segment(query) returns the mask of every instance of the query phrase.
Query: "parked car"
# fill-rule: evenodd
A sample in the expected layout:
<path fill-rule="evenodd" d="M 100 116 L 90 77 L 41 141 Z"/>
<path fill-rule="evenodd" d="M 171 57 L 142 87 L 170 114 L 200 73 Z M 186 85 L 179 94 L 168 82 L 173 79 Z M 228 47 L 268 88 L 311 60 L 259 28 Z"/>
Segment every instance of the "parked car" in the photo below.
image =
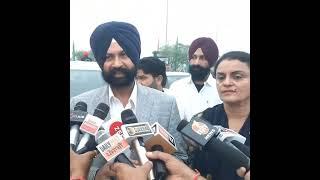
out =
<path fill-rule="evenodd" d="M 175 81 L 183 78 L 191 76 L 190 75 L 190 74 L 186 72 L 166 72 L 167 78 L 167 82 L 165 87 L 168 88 L 169 88 L 171 84 Z"/>
<path fill-rule="evenodd" d="M 106 83 L 103 79 L 101 74 L 101 70 L 97 63 L 98 62 L 80 61 L 70 61 L 70 98 L 80 94 L 87 91 L 103 86 Z"/>
<path fill-rule="evenodd" d="M 101 72 L 101 70 L 97 63 L 98 62 L 78 61 L 70 61 L 70 98 L 71 98 L 84 92 L 103 86 L 105 82 L 102 77 Z M 185 72 L 167 72 L 167 81 L 166 88 L 170 87 L 170 86 L 173 82 L 182 78 L 190 76 L 190 74 Z"/>

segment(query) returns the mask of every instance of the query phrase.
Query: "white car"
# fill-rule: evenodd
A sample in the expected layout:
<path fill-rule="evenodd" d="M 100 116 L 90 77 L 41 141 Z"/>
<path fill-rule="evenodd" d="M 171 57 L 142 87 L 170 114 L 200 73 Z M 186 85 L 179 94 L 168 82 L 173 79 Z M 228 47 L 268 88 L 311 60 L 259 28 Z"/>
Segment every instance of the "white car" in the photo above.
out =
<path fill-rule="evenodd" d="M 78 61 L 70 61 L 70 98 L 80 94 L 87 91 L 103 86 L 106 83 L 103 79 L 101 74 L 101 70 L 97 63 L 98 62 Z"/>
<path fill-rule="evenodd" d="M 166 72 L 167 78 L 167 82 L 165 88 L 169 88 L 171 84 L 175 81 L 183 78 L 191 76 L 190 75 L 190 74 L 186 72 Z"/>
<path fill-rule="evenodd" d="M 84 92 L 103 86 L 106 83 L 103 79 L 101 74 L 101 70 L 97 63 L 98 62 L 78 61 L 70 61 L 70 98 L 71 98 Z M 167 76 L 167 81 L 166 88 L 170 87 L 170 86 L 173 82 L 182 78 L 190 76 L 190 74 L 185 72 L 166 72 Z"/>

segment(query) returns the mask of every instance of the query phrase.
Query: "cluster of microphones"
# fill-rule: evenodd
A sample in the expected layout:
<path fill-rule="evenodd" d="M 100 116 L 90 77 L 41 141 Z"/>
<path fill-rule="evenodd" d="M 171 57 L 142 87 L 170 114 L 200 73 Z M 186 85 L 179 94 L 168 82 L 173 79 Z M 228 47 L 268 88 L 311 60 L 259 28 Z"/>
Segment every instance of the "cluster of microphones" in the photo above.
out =
<path fill-rule="evenodd" d="M 98 104 L 92 116 L 87 111 L 87 104 L 81 101 L 76 104 L 73 110 L 70 111 L 70 146 L 76 153 L 80 154 L 97 149 L 108 163 L 118 162 L 125 163 L 135 168 L 135 166 L 128 157 L 131 153 L 135 153 L 140 163 L 143 164 L 150 160 L 144 155 L 148 151 L 161 151 L 172 155 L 177 150 L 176 143 L 173 136 L 171 135 L 157 122 L 151 125 L 147 122 L 139 122 L 132 110 L 128 109 L 121 112 L 121 122 L 115 121 L 108 127 L 103 128 L 102 124 L 107 116 L 110 108 L 107 104 L 103 103 Z M 231 165 L 236 169 L 244 166 L 248 171 L 250 168 L 250 149 L 244 145 L 246 138 L 235 132 L 229 129 L 224 128 L 220 126 L 214 126 L 204 120 L 199 116 L 195 116 L 190 122 L 183 120 L 178 125 L 177 130 L 182 133 L 188 143 L 198 147 L 206 147 L 211 153 L 217 153 Z M 159 160 L 153 160 L 153 168 L 148 175 L 148 180 L 161 180 L 166 178 L 168 174 L 167 170 L 163 161 Z"/>

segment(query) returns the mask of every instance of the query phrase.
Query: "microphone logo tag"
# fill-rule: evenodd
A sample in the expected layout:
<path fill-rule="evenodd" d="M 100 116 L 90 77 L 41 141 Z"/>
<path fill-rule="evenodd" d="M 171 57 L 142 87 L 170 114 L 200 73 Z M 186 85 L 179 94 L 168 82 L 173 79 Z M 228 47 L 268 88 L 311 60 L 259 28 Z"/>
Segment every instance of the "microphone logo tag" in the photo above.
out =
<path fill-rule="evenodd" d="M 153 133 L 153 132 L 150 127 L 145 124 L 141 124 L 139 125 L 128 126 L 126 127 L 126 131 L 127 131 L 129 136 L 135 136 L 145 134 Z"/>
<path fill-rule="evenodd" d="M 175 144 L 174 138 L 171 136 L 169 136 L 169 141 L 173 146 L 177 146 Z"/>
<path fill-rule="evenodd" d="M 198 134 L 200 135 L 204 135 L 208 133 L 209 131 L 209 129 L 206 124 L 205 124 L 201 122 L 193 121 L 192 124 L 192 130 Z"/>
<path fill-rule="evenodd" d="M 173 136 L 170 135 L 164 128 L 159 125 L 158 124 L 159 133 L 174 146 L 176 146 L 175 143 Z M 155 130 L 154 132 L 156 132 Z"/>
<path fill-rule="evenodd" d="M 213 134 L 214 136 L 215 130 L 216 129 L 212 129 L 205 137 L 206 140 L 210 139 Z"/>
<path fill-rule="evenodd" d="M 115 134 L 104 141 L 98 145 L 97 144 L 97 148 L 104 158 L 108 161 L 110 161 L 120 154 L 122 153 L 130 147 L 126 140 L 124 139 L 123 138 L 120 134 L 117 133 Z"/>
<path fill-rule="evenodd" d="M 89 114 L 88 114 L 84 120 L 80 127 L 80 131 L 81 130 L 94 136 L 95 136 L 103 122 L 104 121 L 99 118 L 95 116 L 93 116 Z"/>
<path fill-rule="evenodd" d="M 88 113 L 86 112 L 81 111 L 77 110 L 71 110 L 70 113 L 70 120 L 75 121 L 79 121 L 79 122 L 83 121 Z"/>
<path fill-rule="evenodd" d="M 118 134 L 119 132 L 121 136 L 123 134 L 121 130 L 121 127 L 123 123 L 119 121 L 116 121 L 111 124 L 109 129 L 110 135 L 113 135 L 118 132 Z"/>

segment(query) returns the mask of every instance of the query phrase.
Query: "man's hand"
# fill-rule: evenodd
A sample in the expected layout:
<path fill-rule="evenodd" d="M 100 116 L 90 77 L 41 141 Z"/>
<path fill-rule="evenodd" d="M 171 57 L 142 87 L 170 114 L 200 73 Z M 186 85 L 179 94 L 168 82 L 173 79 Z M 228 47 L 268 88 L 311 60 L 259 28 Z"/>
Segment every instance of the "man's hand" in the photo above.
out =
<path fill-rule="evenodd" d="M 112 164 L 106 163 L 104 166 L 99 169 L 95 177 L 95 180 L 103 180 L 110 179 L 111 176 L 115 176 L 116 175 L 115 171 L 114 171 L 110 169 L 111 165 Z"/>
<path fill-rule="evenodd" d="M 122 163 L 114 163 L 111 167 L 111 171 L 112 169 L 115 173 L 116 171 L 116 176 L 117 180 L 127 180 L 136 179 L 143 180 L 147 180 L 148 175 L 153 166 L 152 162 L 149 161 L 144 164 L 144 165 L 134 168 L 126 164 Z"/>
<path fill-rule="evenodd" d="M 111 163 L 106 163 L 104 166 L 99 169 L 95 177 L 95 180 L 103 180 L 110 179 L 113 175 L 113 177 L 116 176 L 116 172 L 112 169 L 110 168 L 114 165 Z M 136 166 L 138 166 L 140 164 L 139 161 L 135 160 L 131 160 L 131 159 L 129 160 Z"/>
<path fill-rule="evenodd" d="M 154 152 L 147 152 L 146 155 L 149 159 L 158 159 L 163 160 L 169 172 L 169 174 L 167 178 L 167 180 L 193 180 L 193 178 L 196 173 L 181 161 L 177 159 L 173 156 L 169 154 L 157 151 L 152 151 Z M 201 177 L 200 177 L 197 179 L 205 179 Z"/>
<path fill-rule="evenodd" d="M 93 159 L 97 154 L 97 152 L 95 151 L 90 151 L 80 155 L 76 153 L 70 148 L 70 175 L 72 176 L 83 177 L 87 178 L 87 177 L 91 163 Z"/>
<path fill-rule="evenodd" d="M 250 169 L 246 174 L 246 169 L 244 167 L 240 167 L 242 168 L 237 169 L 237 172 L 238 176 L 243 177 L 244 177 L 244 180 L 250 180 Z"/>

